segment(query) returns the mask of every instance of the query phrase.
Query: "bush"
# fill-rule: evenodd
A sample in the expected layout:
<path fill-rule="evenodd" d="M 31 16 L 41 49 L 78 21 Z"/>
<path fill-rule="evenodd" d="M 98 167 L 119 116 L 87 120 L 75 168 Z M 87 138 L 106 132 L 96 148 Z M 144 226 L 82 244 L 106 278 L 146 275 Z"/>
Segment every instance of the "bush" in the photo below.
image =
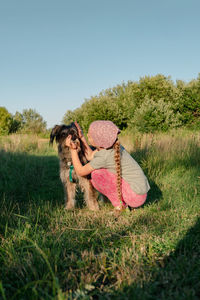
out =
<path fill-rule="evenodd" d="M 168 129 L 177 127 L 181 125 L 180 116 L 180 114 L 175 114 L 172 109 L 170 103 L 166 103 L 163 99 L 161 99 L 156 102 L 153 100 L 146 97 L 144 102 L 143 103 L 135 112 L 134 119 L 133 117 L 132 125 L 136 127 L 139 131 L 144 132 L 167 131 Z"/>
<path fill-rule="evenodd" d="M 177 81 L 177 85 L 180 92 L 180 95 L 178 103 L 176 111 L 177 110 L 181 115 L 181 119 L 183 123 L 184 124 L 191 126 L 189 125 L 195 124 L 200 122 L 200 74 L 197 79 L 198 80 L 193 80 L 187 84 L 186 84 L 182 81 Z"/>
<path fill-rule="evenodd" d="M 109 89 L 100 93 L 99 96 L 95 96 L 90 99 L 85 101 L 80 108 L 78 108 L 73 111 L 68 110 L 63 118 L 63 123 L 67 124 L 73 121 L 77 120 L 85 131 L 88 130 L 90 123 L 96 120 L 112 120 L 121 130 L 127 128 L 129 119 L 130 106 L 131 106 L 130 102 L 130 98 L 126 96 L 127 94 L 127 87 L 124 85 L 121 86 L 119 85 L 112 89 Z"/>
<path fill-rule="evenodd" d="M 139 130 L 147 132 L 157 130 L 165 131 L 169 128 L 180 126 L 188 126 L 198 128 L 200 121 L 200 74 L 196 80 L 193 80 L 188 83 L 179 80 L 176 84 L 169 77 L 159 74 L 155 76 L 146 76 L 142 78 L 137 82 L 128 81 L 128 82 L 103 91 L 97 96 L 92 97 L 84 102 L 82 106 L 73 111 L 67 111 L 63 118 L 63 122 L 68 123 L 72 121 L 77 120 L 85 131 L 88 129 L 90 123 L 95 120 L 100 119 L 104 120 L 108 119 L 112 121 L 121 129 L 125 129 L 131 127 L 135 124 Z"/>
<path fill-rule="evenodd" d="M 5 107 L 0 107 L 0 135 L 5 135 L 9 134 L 12 122 L 12 116 Z"/>
<path fill-rule="evenodd" d="M 42 133 L 46 131 L 46 121 L 43 120 L 43 118 L 36 110 L 32 109 L 24 109 L 21 115 L 21 120 L 20 131 L 23 133 L 33 133 L 37 134 Z"/>

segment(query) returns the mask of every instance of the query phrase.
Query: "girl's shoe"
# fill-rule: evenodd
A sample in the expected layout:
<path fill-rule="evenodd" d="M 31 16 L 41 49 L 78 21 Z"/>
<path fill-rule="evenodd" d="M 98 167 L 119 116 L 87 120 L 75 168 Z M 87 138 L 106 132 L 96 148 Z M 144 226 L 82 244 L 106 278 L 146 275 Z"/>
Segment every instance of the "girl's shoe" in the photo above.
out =
<path fill-rule="evenodd" d="M 114 210 L 117 211 L 123 211 L 124 210 L 129 206 L 121 204 L 118 206 L 114 207 Z"/>

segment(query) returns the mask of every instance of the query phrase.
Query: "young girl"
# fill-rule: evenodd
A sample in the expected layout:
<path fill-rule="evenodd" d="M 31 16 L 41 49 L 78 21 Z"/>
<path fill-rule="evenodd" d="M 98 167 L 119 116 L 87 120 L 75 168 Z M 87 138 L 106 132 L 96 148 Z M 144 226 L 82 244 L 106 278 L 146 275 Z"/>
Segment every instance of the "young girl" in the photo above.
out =
<path fill-rule="evenodd" d="M 98 191 L 106 196 L 111 202 L 116 210 L 120 211 L 124 209 L 128 206 L 135 208 L 141 206 L 145 201 L 147 197 L 147 193 L 150 188 L 148 181 L 141 168 L 138 164 L 124 148 L 120 144 L 118 137 L 120 130 L 112 121 L 93 121 L 89 127 L 88 136 L 88 140 L 90 144 L 96 148 L 96 150 L 92 151 L 82 133 L 80 126 L 76 123 L 75 123 L 78 129 L 79 135 L 86 148 L 85 153 L 89 163 L 83 166 L 79 159 L 76 146 L 72 141 L 70 135 L 66 140 L 66 144 L 71 150 L 72 160 L 76 173 L 81 176 L 85 176 L 91 173 L 91 183 Z"/>

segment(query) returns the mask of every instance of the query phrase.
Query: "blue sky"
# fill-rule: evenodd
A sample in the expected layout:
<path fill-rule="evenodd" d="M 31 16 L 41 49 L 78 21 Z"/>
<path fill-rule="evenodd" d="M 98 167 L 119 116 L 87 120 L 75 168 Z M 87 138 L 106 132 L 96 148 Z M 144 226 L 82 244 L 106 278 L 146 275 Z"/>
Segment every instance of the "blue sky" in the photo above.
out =
<path fill-rule="evenodd" d="M 61 122 L 66 111 L 79 107 L 85 100 L 108 88 L 129 80 L 136 81 L 146 75 L 155 75 L 159 73 L 170 77 L 174 80 L 179 79 L 186 81 L 197 78 L 200 68 L 200 40 L 199 36 L 200 28 L 200 0 L 194 0 L 69 0 L 0 0 L 0 106 L 6 107 L 10 113 L 20 112 L 24 109 L 32 108 L 39 112 L 50 127 Z"/>

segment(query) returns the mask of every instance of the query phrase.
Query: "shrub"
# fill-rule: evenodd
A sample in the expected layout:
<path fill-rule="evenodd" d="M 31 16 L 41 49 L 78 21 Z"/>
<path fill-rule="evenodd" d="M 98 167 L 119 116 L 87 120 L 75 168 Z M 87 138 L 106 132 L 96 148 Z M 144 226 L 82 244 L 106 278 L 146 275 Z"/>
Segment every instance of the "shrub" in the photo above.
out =
<path fill-rule="evenodd" d="M 181 113 L 181 119 L 183 123 L 184 124 L 188 125 L 200 123 L 200 73 L 197 79 L 198 80 L 193 80 L 186 84 L 182 81 L 177 81 L 177 86 L 180 92 L 180 95 L 178 103 L 176 110 Z"/>
<path fill-rule="evenodd" d="M 163 99 L 161 99 L 156 102 L 153 100 L 146 97 L 144 102 L 143 103 L 135 112 L 134 117 L 132 121 L 132 125 L 136 127 L 139 131 L 144 132 L 166 131 L 170 128 L 172 128 L 177 127 L 181 125 L 180 116 L 180 114 L 175 114 L 172 109 L 170 103 L 166 103 Z"/>
<path fill-rule="evenodd" d="M 5 135 L 9 134 L 12 122 L 12 116 L 5 107 L 0 107 L 0 135 Z"/>
<path fill-rule="evenodd" d="M 35 134 L 41 133 L 46 131 L 46 121 L 43 120 L 43 118 L 36 110 L 32 109 L 24 109 L 21 115 L 22 119 L 21 124 L 21 132 L 26 133 L 37 133 Z"/>
<path fill-rule="evenodd" d="M 137 116 L 137 126 L 142 129 L 142 120 L 140 121 L 143 113 L 142 112 L 145 108 L 147 99 L 152 99 L 154 102 L 154 106 L 159 102 L 156 106 L 160 109 L 158 114 L 152 111 L 150 113 L 149 106 L 146 112 L 146 118 L 149 119 L 148 114 L 153 114 L 153 117 L 151 121 L 151 125 L 147 126 L 145 130 L 153 130 L 153 128 L 162 125 L 160 129 L 162 130 L 177 123 L 177 118 L 173 116 L 173 112 L 178 112 L 177 108 L 179 99 L 182 94 L 177 86 L 175 86 L 171 79 L 160 74 L 151 77 L 147 76 L 141 78 L 139 82 L 128 81 L 127 84 L 123 83 L 114 87 L 101 92 L 98 96 L 95 96 L 85 101 L 81 107 L 73 111 L 67 111 L 63 119 L 64 124 L 72 121 L 77 120 L 85 131 L 87 130 L 91 122 L 99 119 L 104 120 L 108 119 L 112 121 L 122 130 L 123 130 L 133 125 L 133 119 L 136 114 Z M 165 102 L 170 104 L 165 106 Z M 175 118 L 174 122 L 171 118 Z M 137 110 L 141 107 L 141 110 Z M 168 115 L 166 112 L 168 109 Z"/>

